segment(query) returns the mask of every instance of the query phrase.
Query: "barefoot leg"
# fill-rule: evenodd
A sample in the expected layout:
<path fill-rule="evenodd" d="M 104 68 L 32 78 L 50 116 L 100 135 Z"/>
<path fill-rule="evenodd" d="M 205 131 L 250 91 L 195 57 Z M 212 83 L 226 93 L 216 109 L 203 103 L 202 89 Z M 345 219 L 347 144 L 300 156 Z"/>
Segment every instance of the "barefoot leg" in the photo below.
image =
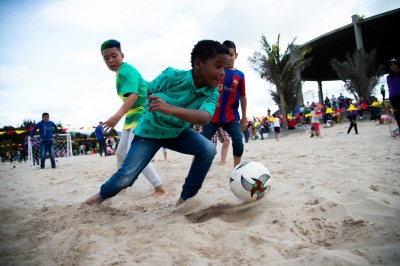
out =
<path fill-rule="evenodd" d="M 84 203 L 88 204 L 89 205 L 93 205 L 100 204 L 104 202 L 104 198 L 103 200 L 100 196 L 100 193 L 96 193 L 96 194 L 87 199 Z"/>
<path fill-rule="evenodd" d="M 161 186 L 155 187 L 155 191 L 151 194 L 151 197 L 160 197 L 168 194 L 168 193 L 165 188 L 163 184 L 159 185 Z"/>
<path fill-rule="evenodd" d="M 175 207 L 177 207 L 181 205 L 181 204 L 185 202 L 186 201 L 181 198 L 179 198 L 175 205 Z"/>

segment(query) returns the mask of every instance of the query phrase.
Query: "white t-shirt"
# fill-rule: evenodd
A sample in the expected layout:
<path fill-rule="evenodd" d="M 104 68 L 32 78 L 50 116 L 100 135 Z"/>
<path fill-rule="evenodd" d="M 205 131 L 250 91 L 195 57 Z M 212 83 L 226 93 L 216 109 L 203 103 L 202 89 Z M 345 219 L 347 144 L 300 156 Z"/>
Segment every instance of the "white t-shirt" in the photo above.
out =
<path fill-rule="evenodd" d="M 280 121 L 278 117 L 276 117 L 275 119 L 274 117 L 273 127 L 280 127 Z"/>
<path fill-rule="evenodd" d="M 311 123 L 318 123 L 319 125 L 319 115 L 316 115 L 315 111 L 311 111 L 310 114 L 312 114 L 311 121 Z"/>

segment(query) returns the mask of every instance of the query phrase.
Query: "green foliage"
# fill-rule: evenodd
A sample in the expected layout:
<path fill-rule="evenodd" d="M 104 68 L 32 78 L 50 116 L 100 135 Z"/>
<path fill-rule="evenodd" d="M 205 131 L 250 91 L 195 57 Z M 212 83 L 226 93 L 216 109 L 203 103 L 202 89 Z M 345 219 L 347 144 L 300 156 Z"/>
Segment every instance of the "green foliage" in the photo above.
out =
<path fill-rule="evenodd" d="M 28 120 L 23 120 L 23 121 L 20 127 L 27 130 L 32 126 L 32 127 L 36 125 L 36 124 L 35 120 L 26 119 Z"/>
<path fill-rule="evenodd" d="M 384 74 L 385 66 L 380 64 L 378 67 L 376 49 L 373 49 L 370 54 L 361 49 L 355 51 L 351 57 L 349 53 L 346 54 L 346 60 L 343 62 L 339 62 L 336 58 L 332 59 L 330 63 L 340 79 L 345 83 L 345 88 L 357 99 L 362 96 L 364 102 L 369 103 L 371 102 L 371 95 L 373 95 L 375 91 L 375 87 L 377 84 L 380 77 Z"/>
<path fill-rule="evenodd" d="M 293 111 L 296 103 L 299 90 L 301 87 L 299 72 L 303 71 L 311 62 L 312 58 L 305 59 L 305 55 L 311 52 L 312 48 L 309 46 L 300 47 L 294 44 L 296 39 L 289 43 L 285 51 L 282 53 L 280 45 L 280 34 L 278 34 L 277 42 L 273 44 L 269 44 L 265 36 L 261 36 L 261 52 L 259 51 L 254 52 L 253 56 L 248 58 L 250 65 L 257 74 L 262 78 L 276 86 L 276 92 L 270 92 L 273 98 L 277 104 L 280 104 L 283 116 L 286 117 L 286 105 Z"/>

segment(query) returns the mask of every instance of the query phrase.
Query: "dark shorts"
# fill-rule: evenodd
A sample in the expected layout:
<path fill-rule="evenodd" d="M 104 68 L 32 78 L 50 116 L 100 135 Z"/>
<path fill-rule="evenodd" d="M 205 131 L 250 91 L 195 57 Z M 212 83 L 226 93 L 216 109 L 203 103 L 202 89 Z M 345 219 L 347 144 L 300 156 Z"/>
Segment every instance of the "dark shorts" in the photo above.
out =
<path fill-rule="evenodd" d="M 275 134 L 276 133 L 280 133 L 280 127 L 274 127 Z"/>

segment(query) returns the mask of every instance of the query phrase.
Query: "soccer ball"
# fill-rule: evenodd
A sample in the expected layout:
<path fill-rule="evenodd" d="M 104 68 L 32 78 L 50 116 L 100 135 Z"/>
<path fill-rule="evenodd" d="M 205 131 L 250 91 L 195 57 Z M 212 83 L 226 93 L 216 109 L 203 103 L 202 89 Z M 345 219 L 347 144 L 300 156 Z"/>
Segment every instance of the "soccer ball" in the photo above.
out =
<path fill-rule="evenodd" d="M 269 170 L 265 166 L 260 163 L 252 161 L 243 161 L 232 170 L 230 177 L 230 186 L 233 193 L 236 197 L 242 200 L 247 202 L 251 202 L 259 200 L 265 196 L 270 191 L 271 185 L 271 179 Z"/>

